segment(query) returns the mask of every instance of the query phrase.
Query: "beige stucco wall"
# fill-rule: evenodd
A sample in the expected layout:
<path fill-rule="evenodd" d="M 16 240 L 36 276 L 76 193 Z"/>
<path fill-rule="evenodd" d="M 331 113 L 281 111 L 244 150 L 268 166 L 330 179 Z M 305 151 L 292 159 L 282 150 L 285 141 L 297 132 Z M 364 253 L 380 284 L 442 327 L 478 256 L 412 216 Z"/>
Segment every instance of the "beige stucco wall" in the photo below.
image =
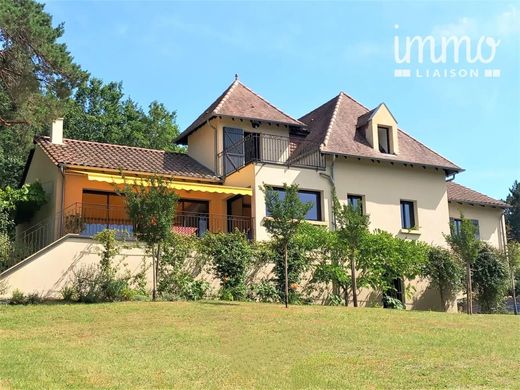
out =
<path fill-rule="evenodd" d="M 462 213 L 466 219 L 475 219 L 479 221 L 480 239 L 488 243 L 497 248 L 502 249 L 504 243 L 503 226 L 503 210 L 499 208 L 495 208 L 487 206 L 465 204 L 454 202 L 449 202 L 449 214 L 450 218 L 460 218 Z"/>
<path fill-rule="evenodd" d="M 449 218 L 446 183 L 443 171 L 430 168 L 400 166 L 382 162 L 360 161 L 356 159 L 338 157 L 335 162 L 334 174 L 337 194 L 340 201 L 346 202 L 348 194 L 360 195 L 364 197 L 365 212 L 370 215 L 370 228 L 375 229 L 381 229 L 404 238 L 419 239 L 430 244 L 446 246 L 443 234 L 449 233 Z M 419 228 L 416 234 L 409 234 L 401 230 L 400 200 L 416 201 L 416 223 Z"/>
<path fill-rule="evenodd" d="M 330 187 L 326 178 L 321 177 L 316 170 L 281 166 L 264 164 L 255 164 L 255 184 L 253 192 L 253 199 L 255 206 L 254 211 L 257 240 L 265 240 L 269 238 L 268 234 L 263 225 L 263 221 L 266 215 L 265 200 L 264 193 L 260 190 L 260 186 L 266 185 L 277 186 L 282 186 L 285 182 L 289 185 L 293 184 L 297 184 L 301 190 L 306 190 L 319 191 L 321 195 L 322 222 L 313 222 L 330 228 L 331 214 L 330 206 L 331 202 L 331 197 Z"/>
<path fill-rule="evenodd" d="M 207 123 L 197 130 L 188 136 L 188 155 L 214 172 L 215 168 L 216 155 L 215 150 L 215 129 L 212 127 L 217 125 L 217 120 L 212 120 L 209 124 Z"/>
<path fill-rule="evenodd" d="M 23 224 L 17 225 L 17 234 L 19 234 L 29 227 L 41 221 L 49 220 L 51 228 L 55 229 L 56 221 L 52 217 L 56 215 L 57 211 L 61 210 L 62 198 L 61 186 L 62 180 L 62 176 L 59 169 L 49 158 L 37 144 L 36 144 L 33 157 L 26 176 L 25 183 L 30 184 L 38 181 L 42 186 L 47 196 L 48 202 L 38 211 L 30 222 Z"/>

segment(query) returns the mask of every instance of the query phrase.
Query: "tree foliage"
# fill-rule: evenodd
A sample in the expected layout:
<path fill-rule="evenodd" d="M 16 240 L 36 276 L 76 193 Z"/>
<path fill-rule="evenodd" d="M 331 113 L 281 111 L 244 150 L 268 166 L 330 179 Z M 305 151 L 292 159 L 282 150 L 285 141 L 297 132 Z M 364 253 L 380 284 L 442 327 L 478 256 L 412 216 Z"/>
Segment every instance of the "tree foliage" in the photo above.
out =
<path fill-rule="evenodd" d="M 464 268 L 461 262 L 452 255 L 451 252 L 446 249 L 439 247 L 430 247 L 428 253 L 428 258 L 422 270 L 422 276 L 430 279 L 433 285 L 439 290 L 441 303 L 442 307 L 445 309 L 448 302 L 454 299 L 455 295 L 459 292 L 462 287 L 462 281 L 464 277 Z"/>
<path fill-rule="evenodd" d="M 365 235 L 360 245 L 358 266 L 361 274 L 359 278 L 361 285 L 368 285 L 383 295 L 387 295 L 395 291 L 394 280 L 403 278 L 412 279 L 419 276 L 427 260 L 428 246 L 424 243 L 412 240 L 407 240 L 394 236 L 387 232 L 379 230 L 374 231 L 376 232 Z"/>
<path fill-rule="evenodd" d="M 221 298 L 225 300 L 229 300 L 240 301 L 246 299 L 247 291 L 245 281 L 248 268 L 253 260 L 253 248 L 251 244 L 247 239 L 246 235 L 238 231 L 228 233 L 207 233 L 203 238 L 200 245 L 201 251 L 211 259 L 212 267 L 215 274 L 220 281 L 222 286 L 220 294 Z"/>
<path fill-rule="evenodd" d="M 173 191 L 169 189 L 165 180 L 159 177 L 152 177 L 136 183 L 127 183 L 122 191 L 125 195 L 128 214 L 133 224 L 133 231 L 136 238 L 144 242 L 147 246 L 150 252 L 152 258 L 153 280 L 153 299 L 156 299 L 157 281 L 161 267 L 161 256 L 164 250 L 164 244 L 171 237 L 177 205 L 178 197 Z"/>
<path fill-rule="evenodd" d="M 357 296 L 356 259 L 359 254 L 359 249 L 362 241 L 369 232 L 368 228 L 370 223 L 368 215 L 363 214 L 363 211 L 348 204 L 340 204 L 335 192 L 333 195 L 333 210 L 336 223 L 336 228 L 335 233 L 338 238 L 334 241 L 336 245 L 337 262 L 331 270 L 336 271 L 332 274 L 340 278 L 336 281 L 344 290 L 345 307 L 348 305 L 348 295 L 344 283 L 347 280 L 339 268 L 350 267 L 350 280 L 354 306 L 358 307 Z"/>
<path fill-rule="evenodd" d="M 92 78 L 78 87 L 69 102 L 65 116 L 64 131 L 66 137 L 76 139 L 142 147 L 172 151 L 176 150 L 173 140 L 179 133 L 176 123 L 176 113 L 168 111 L 164 105 L 155 101 L 150 104 L 146 113 L 134 100 L 125 97 L 121 83 L 112 82 L 105 84 L 99 79 Z"/>
<path fill-rule="evenodd" d="M 507 209 L 505 214 L 507 227 L 508 238 L 515 241 L 520 242 L 520 182 L 515 181 L 509 191 L 506 201 L 512 208 Z"/>
<path fill-rule="evenodd" d="M 299 273 L 302 268 L 302 251 L 298 248 L 298 244 L 295 240 L 296 235 L 302 224 L 308 211 L 312 208 L 312 203 L 303 203 L 298 196 L 298 186 L 284 184 L 283 188 L 285 194 L 282 200 L 279 193 L 269 186 L 260 187 L 264 193 L 265 197 L 266 208 L 270 214 L 263 224 L 274 241 L 276 257 L 275 268 L 278 278 L 278 285 L 283 288 L 283 292 L 286 308 L 295 291 L 294 284 L 299 283 Z"/>
<path fill-rule="evenodd" d="M 473 265 L 473 281 L 476 297 L 480 305 L 481 312 L 486 313 L 497 312 L 501 307 L 507 287 L 508 276 L 507 267 L 502 258 L 497 251 L 488 244 L 481 243 L 477 256 Z"/>
<path fill-rule="evenodd" d="M 48 133 L 51 121 L 57 117 L 65 117 L 64 132 L 67 137 L 94 141 L 170 150 L 176 150 L 172 142 L 178 132 L 175 112 L 168 111 L 162 103 L 152 102 L 145 111 L 132 99 L 124 97 L 122 84 L 111 82 L 104 84 L 98 79 L 92 78 L 75 63 L 65 44 L 60 41 L 64 32 L 63 23 L 53 27 L 52 18 L 45 10 L 44 5 L 32 0 L 5 0 L 0 3 L 0 188 L 7 186 L 18 186 L 35 135 L 44 135 Z"/>
<path fill-rule="evenodd" d="M 475 227 L 471 221 L 467 219 L 461 213 L 460 218 L 460 230 L 456 231 L 454 223 L 450 223 L 451 234 L 445 236 L 446 241 L 454 253 L 465 266 L 466 268 L 466 283 L 467 305 L 467 313 L 471 315 L 473 311 L 472 306 L 473 295 L 472 286 L 472 266 L 478 255 L 480 245 L 480 241 L 476 237 Z"/>
<path fill-rule="evenodd" d="M 35 125 L 48 123 L 52 117 L 60 114 L 60 102 L 68 97 L 75 86 L 87 77 L 86 73 L 75 63 L 65 44 L 58 41 L 64 34 L 63 23 L 54 28 L 51 16 L 44 11 L 44 5 L 31 0 L 3 0 L 0 4 L 0 124 L 7 126 L 16 123 L 23 122 Z"/>

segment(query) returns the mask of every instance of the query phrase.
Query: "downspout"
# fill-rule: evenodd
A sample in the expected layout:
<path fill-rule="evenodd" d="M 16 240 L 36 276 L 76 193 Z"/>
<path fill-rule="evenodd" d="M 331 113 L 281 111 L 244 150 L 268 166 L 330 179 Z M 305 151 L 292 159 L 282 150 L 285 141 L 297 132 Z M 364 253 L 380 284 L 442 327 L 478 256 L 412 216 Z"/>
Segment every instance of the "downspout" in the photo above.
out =
<path fill-rule="evenodd" d="M 331 171 L 330 175 L 322 172 L 320 172 L 320 176 L 328 180 L 331 188 L 331 197 L 335 195 L 335 174 L 334 176 L 335 161 L 336 155 L 332 155 L 331 167 Z M 336 228 L 336 222 L 335 217 L 333 211 L 333 205 L 334 199 L 331 199 L 331 207 L 332 223 L 332 227 L 334 231 Z"/>

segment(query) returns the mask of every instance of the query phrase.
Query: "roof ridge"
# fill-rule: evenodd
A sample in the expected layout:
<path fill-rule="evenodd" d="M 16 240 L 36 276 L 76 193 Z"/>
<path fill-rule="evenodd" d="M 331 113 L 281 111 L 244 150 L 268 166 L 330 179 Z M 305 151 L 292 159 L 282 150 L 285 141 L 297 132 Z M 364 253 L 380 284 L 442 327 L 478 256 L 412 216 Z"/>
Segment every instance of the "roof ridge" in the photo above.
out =
<path fill-rule="evenodd" d="M 329 124 L 326 131 L 324 139 L 322 143 L 322 146 L 326 146 L 328 142 L 333 124 L 335 122 L 337 114 L 341 100 L 342 94 L 344 94 L 341 90 L 340 92 L 336 97 L 336 101 L 333 112 L 330 119 Z"/>
<path fill-rule="evenodd" d="M 167 153 L 181 155 L 186 155 L 186 153 L 171 151 L 167 151 L 162 149 L 158 149 L 148 148 L 136 146 L 116 144 L 112 143 L 95 141 L 75 139 L 73 138 L 63 138 L 63 141 L 69 141 L 76 142 L 93 144 L 102 145 L 107 145 L 111 147 L 123 148 L 130 149 L 141 150 L 145 150 L 154 152 Z M 50 141 L 50 136 L 38 136 L 38 140 L 42 139 Z"/>
<path fill-rule="evenodd" d="M 370 111 L 370 109 L 366 106 L 354 98 L 350 95 L 341 90 L 340 93 L 341 94 L 348 98 L 357 104 L 364 108 L 368 111 Z"/>
<path fill-rule="evenodd" d="M 221 107 L 222 105 L 229 96 L 230 92 L 237 86 L 235 85 L 241 84 L 239 80 L 237 79 L 235 79 L 231 85 L 227 88 L 227 90 L 224 95 L 221 99 L 219 103 L 217 105 L 212 111 L 212 113 L 216 113 Z"/>
<path fill-rule="evenodd" d="M 286 113 L 277 107 L 269 101 L 248 87 L 239 80 L 235 80 L 236 83 L 238 83 L 250 92 L 256 96 L 260 99 L 266 102 L 267 104 L 280 113 L 297 122 L 305 126 L 307 125 Z"/>
<path fill-rule="evenodd" d="M 459 173 L 464 171 L 464 169 L 442 155 L 432 149 L 403 130 L 399 128 L 397 130 L 400 132 L 404 135 L 412 139 L 416 142 L 423 146 L 434 154 L 450 163 L 451 164 L 461 169 Z"/>

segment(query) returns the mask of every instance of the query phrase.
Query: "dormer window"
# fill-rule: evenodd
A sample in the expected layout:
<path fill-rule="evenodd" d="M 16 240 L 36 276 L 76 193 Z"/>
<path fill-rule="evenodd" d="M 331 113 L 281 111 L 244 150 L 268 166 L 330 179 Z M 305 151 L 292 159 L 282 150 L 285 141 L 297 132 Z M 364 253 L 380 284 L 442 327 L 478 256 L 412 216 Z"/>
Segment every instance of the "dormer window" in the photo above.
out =
<path fill-rule="evenodd" d="M 391 153 L 390 148 L 390 129 L 387 127 L 382 126 L 378 126 L 378 135 L 379 151 L 382 153 L 389 154 Z"/>

